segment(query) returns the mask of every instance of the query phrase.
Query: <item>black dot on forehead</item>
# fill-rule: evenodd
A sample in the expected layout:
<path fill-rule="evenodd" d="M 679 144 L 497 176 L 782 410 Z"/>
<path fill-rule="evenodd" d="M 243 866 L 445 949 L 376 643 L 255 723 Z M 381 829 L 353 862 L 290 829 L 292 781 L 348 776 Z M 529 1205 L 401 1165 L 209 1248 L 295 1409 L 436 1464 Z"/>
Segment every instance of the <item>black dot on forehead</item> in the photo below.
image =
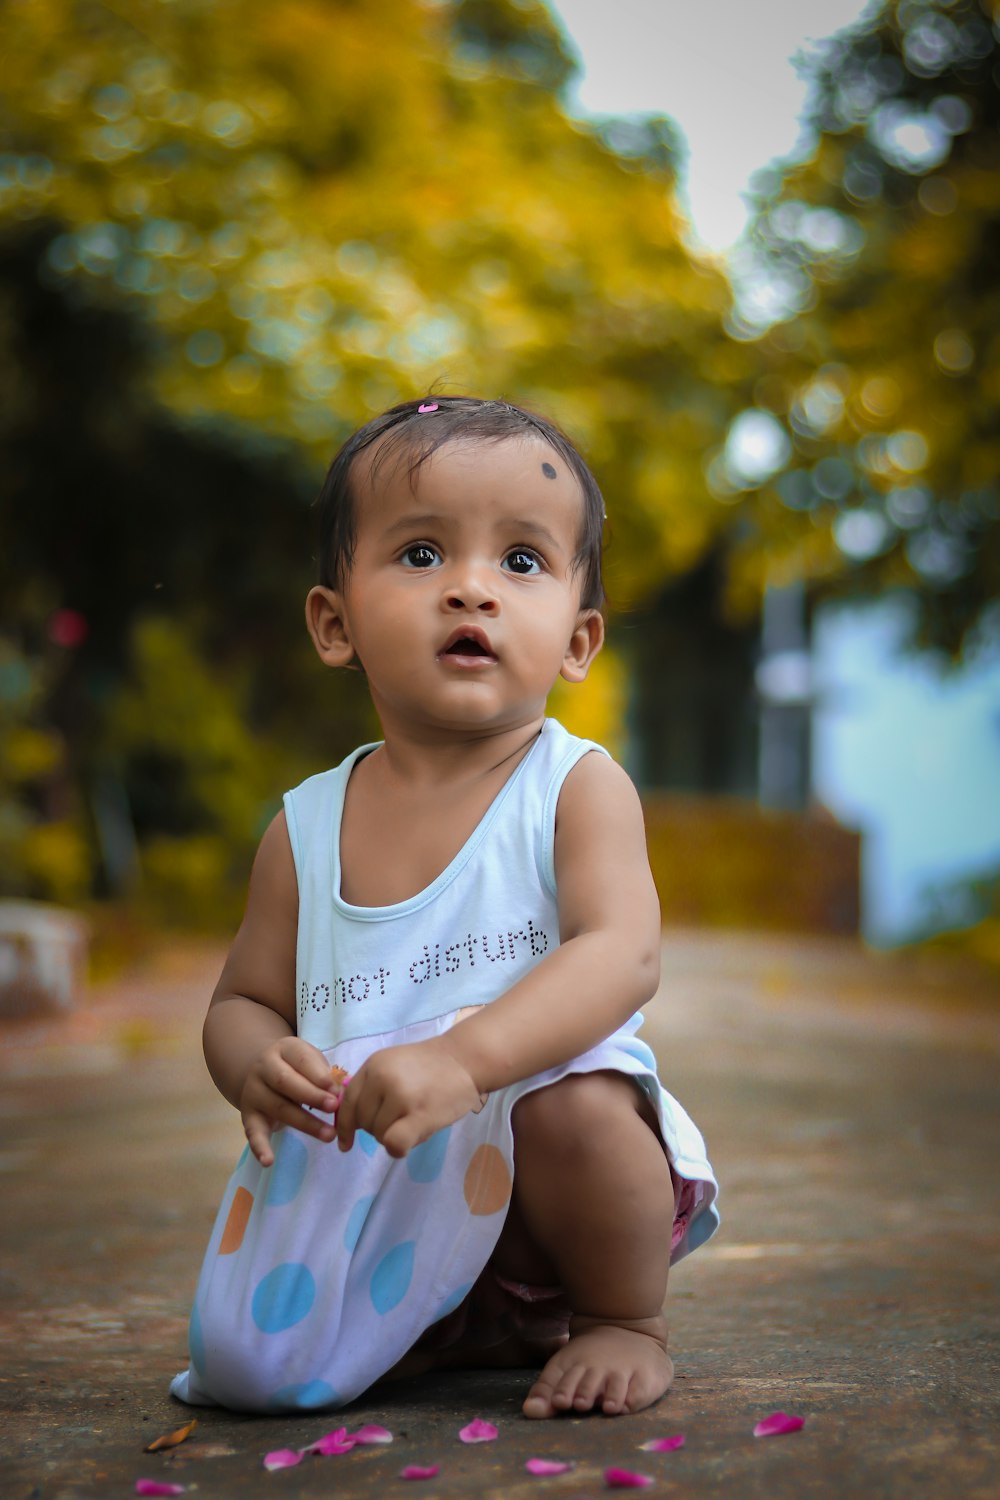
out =
<path fill-rule="evenodd" d="M 550 463 L 546 461 L 541 466 L 543 474 L 550 479 L 555 479 L 557 476 L 557 472 L 554 466 Z"/>

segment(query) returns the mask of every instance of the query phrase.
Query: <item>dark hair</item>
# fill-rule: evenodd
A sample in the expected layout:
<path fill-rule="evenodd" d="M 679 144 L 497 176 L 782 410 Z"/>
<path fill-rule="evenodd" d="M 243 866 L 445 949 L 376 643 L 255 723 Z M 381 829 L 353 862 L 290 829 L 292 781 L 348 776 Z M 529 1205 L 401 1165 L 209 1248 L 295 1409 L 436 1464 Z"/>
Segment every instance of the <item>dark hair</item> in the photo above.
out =
<path fill-rule="evenodd" d="M 602 534 L 605 511 L 600 489 L 588 466 L 565 435 L 547 419 L 504 401 L 455 396 L 430 396 L 396 405 L 364 425 L 348 438 L 333 460 L 316 501 L 319 525 L 319 582 L 327 587 L 341 588 L 353 562 L 357 530 L 356 505 L 352 469 L 359 454 L 379 443 L 374 468 L 403 449 L 411 451 L 410 477 L 440 448 L 452 440 L 500 441 L 534 433 L 564 458 L 579 482 L 584 502 L 579 542 L 572 566 L 582 574 L 581 603 L 584 608 L 600 608 L 604 599 L 601 571 Z"/>

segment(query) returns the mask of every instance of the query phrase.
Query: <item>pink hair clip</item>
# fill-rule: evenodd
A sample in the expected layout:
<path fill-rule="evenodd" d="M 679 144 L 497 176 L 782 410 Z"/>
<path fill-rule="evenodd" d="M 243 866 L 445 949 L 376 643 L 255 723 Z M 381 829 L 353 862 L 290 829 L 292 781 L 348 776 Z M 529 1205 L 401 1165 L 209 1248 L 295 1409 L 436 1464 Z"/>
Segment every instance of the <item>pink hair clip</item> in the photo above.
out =
<path fill-rule="evenodd" d="M 418 414 L 425 414 L 434 412 L 439 409 L 439 404 L 435 402 L 430 403 L 424 403 L 418 406 Z"/>

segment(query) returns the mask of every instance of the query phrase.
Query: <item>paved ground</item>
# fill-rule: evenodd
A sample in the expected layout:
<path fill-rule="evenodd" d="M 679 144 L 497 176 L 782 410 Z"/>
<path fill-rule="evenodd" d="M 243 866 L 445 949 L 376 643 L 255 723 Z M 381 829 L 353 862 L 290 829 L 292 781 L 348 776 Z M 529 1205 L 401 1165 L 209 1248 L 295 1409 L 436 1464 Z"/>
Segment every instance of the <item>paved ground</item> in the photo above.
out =
<path fill-rule="evenodd" d="M 1000 1496 L 998 1331 L 1000 994 L 995 981 L 949 962 L 886 959 L 846 943 L 678 933 L 667 937 L 664 990 L 646 1026 L 671 1087 L 702 1123 L 723 1188 L 724 1228 L 715 1242 L 676 1270 L 670 1300 L 678 1383 L 664 1403 L 639 1417 L 528 1424 L 518 1414 L 526 1375 L 510 1371 L 415 1381 L 357 1403 L 343 1420 L 381 1422 L 397 1435 L 392 1448 L 369 1448 L 269 1475 L 260 1466 L 267 1449 L 302 1445 L 339 1423 L 334 1419 L 246 1419 L 208 1410 L 192 1439 L 169 1456 L 143 1454 L 144 1443 L 186 1418 L 165 1393 L 169 1376 L 185 1362 L 185 1315 L 217 1198 L 240 1141 L 238 1122 L 213 1092 L 199 1058 L 199 1019 L 221 958 L 215 949 L 164 951 L 142 971 L 101 989 L 69 1020 L 1 1031 L 3 1234 L 0 1494 L 18 1499 L 130 1495 L 139 1476 L 184 1483 L 203 1500 L 226 1496 L 410 1495 L 396 1474 L 404 1463 L 440 1462 L 440 1477 L 414 1487 L 419 1497 L 598 1497 L 606 1466 L 627 1466 L 657 1477 L 652 1494 L 717 1493 L 742 1498 Z M 805 1415 L 802 1432 L 761 1441 L 750 1436 L 756 1419 L 777 1408 Z M 458 1427 L 477 1414 L 500 1426 L 498 1442 L 469 1448 L 455 1441 Z M 523 1464 L 532 1455 L 573 1460 L 574 1471 L 556 1479 L 529 1478 Z M 685 1433 L 684 1450 L 658 1456 L 637 1451 L 647 1437 Z"/>

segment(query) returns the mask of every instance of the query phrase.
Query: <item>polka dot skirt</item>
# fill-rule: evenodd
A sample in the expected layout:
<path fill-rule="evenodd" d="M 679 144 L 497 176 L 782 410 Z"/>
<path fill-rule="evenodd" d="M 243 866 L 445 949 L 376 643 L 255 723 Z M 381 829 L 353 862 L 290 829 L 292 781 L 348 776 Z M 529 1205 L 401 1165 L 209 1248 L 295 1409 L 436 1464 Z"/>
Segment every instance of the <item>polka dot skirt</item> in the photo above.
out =
<path fill-rule="evenodd" d="M 697 1238 L 697 1210 L 674 1253 L 676 1259 L 713 1230 L 715 1184 L 695 1127 L 657 1081 L 652 1053 L 626 1029 L 572 1062 L 490 1096 L 485 1109 L 442 1130 L 400 1160 L 391 1158 L 371 1136 L 360 1131 L 349 1154 L 287 1128 L 274 1133 L 275 1161 L 267 1170 L 245 1149 L 224 1195 L 202 1269 L 190 1323 L 190 1368 L 172 1382 L 172 1392 L 186 1402 L 262 1412 L 311 1410 L 342 1405 L 359 1395 L 398 1361 L 426 1329 L 460 1305 L 488 1261 L 501 1231 L 513 1184 L 513 1141 L 510 1119 L 517 1098 L 570 1072 L 613 1068 L 634 1075 L 656 1104 L 675 1173 L 691 1178 L 707 1218 Z M 369 1054 L 382 1046 L 441 1033 L 454 1017 L 442 1017 L 395 1035 L 346 1041 L 326 1054 L 330 1062 L 353 1074 Z"/>

